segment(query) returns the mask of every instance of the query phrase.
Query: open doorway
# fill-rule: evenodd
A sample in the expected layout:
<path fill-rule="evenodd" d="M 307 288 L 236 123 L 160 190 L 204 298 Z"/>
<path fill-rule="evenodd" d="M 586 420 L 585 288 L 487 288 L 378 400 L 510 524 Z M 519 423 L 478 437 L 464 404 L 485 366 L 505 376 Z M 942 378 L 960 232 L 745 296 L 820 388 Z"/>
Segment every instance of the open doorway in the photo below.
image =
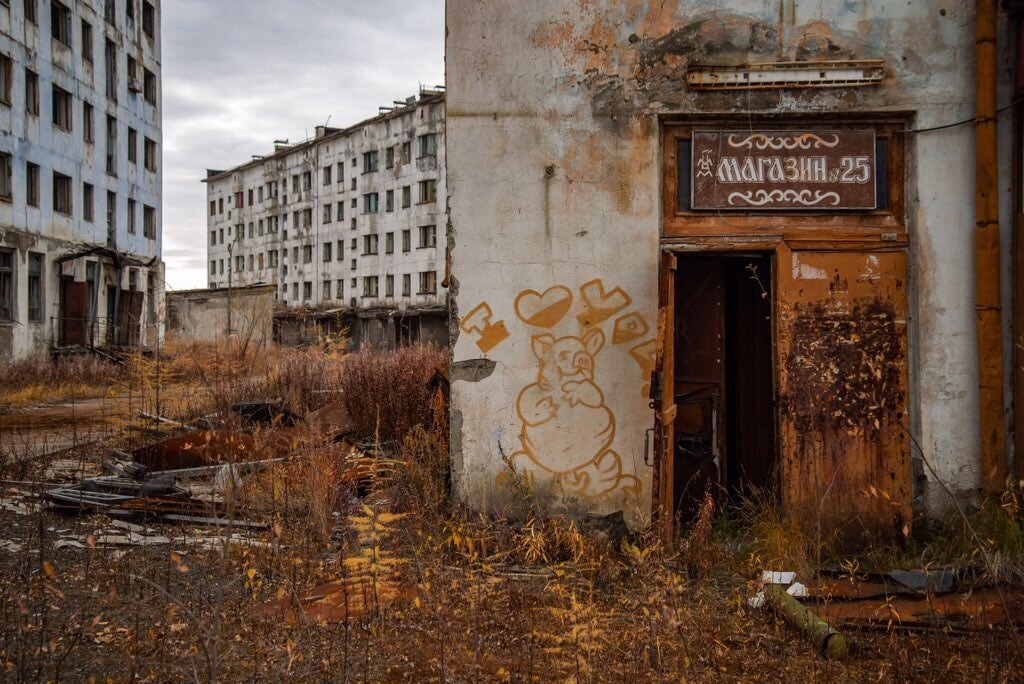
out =
<path fill-rule="evenodd" d="M 707 491 L 717 499 L 733 498 L 772 486 L 777 460 L 773 334 L 772 255 L 766 253 L 679 255 L 675 279 L 674 395 L 677 410 L 674 427 L 673 499 L 676 513 L 684 520 L 692 519 Z"/>

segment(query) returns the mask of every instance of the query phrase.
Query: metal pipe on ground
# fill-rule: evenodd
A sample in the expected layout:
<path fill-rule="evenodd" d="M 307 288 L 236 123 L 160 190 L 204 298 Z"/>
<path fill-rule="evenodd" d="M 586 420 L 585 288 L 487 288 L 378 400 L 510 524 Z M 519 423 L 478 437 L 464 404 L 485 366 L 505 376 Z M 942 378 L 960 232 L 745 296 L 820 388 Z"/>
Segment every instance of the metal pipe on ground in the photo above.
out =
<path fill-rule="evenodd" d="M 764 591 L 766 599 L 783 617 L 791 625 L 797 628 L 817 644 L 823 656 L 831 660 L 844 660 L 848 653 L 848 645 L 844 636 L 812 610 L 787 593 L 786 587 L 776 584 L 772 584 L 765 587 Z"/>

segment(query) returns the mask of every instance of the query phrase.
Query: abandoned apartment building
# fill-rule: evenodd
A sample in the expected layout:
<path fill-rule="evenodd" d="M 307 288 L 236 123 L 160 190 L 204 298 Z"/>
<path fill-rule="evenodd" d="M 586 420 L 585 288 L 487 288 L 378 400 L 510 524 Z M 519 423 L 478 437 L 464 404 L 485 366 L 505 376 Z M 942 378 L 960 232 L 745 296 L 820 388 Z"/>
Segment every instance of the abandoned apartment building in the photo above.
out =
<path fill-rule="evenodd" d="M 622 0 L 517 6 L 515 13 L 496 0 L 449 0 L 447 7 L 447 160 L 451 226 L 453 479 L 456 493 L 478 509 L 508 510 L 517 476 L 547 499 L 583 513 L 622 511 L 633 521 L 659 519 L 668 530 L 711 490 L 722 503 L 768 489 L 788 511 L 856 538 L 905 534 L 918 515 L 940 516 L 953 505 L 944 487 L 966 504 L 1000 488 L 1013 467 L 1013 395 L 1021 391 L 1020 249 L 1021 147 L 1016 13 L 1023 3 L 967 2 L 750 1 L 639 3 Z"/>
<path fill-rule="evenodd" d="M 158 0 L 22 0 L 0 3 L 0 359 L 11 361 L 49 350 L 57 352 L 106 347 L 128 348 L 150 343 L 159 332 L 159 305 L 163 290 L 163 264 L 161 260 L 161 211 L 160 4 Z"/>
<path fill-rule="evenodd" d="M 229 170 L 207 172 L 209 285 L 211 290 L 263 284 L 275 285 L 277 338 L 284 343 L 306 341 L 315 336 L 347 330 L 351 343 L 391 348 L 413 342 L 447 345 L 448 335 L 443 245 L 438 249 L 438 228 L 445 230 L 444 95 L 440 87 L 381 108 L 379 115 L 346 128 L 317 127 L 315 138 L 297 144 L 275 143 L 275 152 Z"/>

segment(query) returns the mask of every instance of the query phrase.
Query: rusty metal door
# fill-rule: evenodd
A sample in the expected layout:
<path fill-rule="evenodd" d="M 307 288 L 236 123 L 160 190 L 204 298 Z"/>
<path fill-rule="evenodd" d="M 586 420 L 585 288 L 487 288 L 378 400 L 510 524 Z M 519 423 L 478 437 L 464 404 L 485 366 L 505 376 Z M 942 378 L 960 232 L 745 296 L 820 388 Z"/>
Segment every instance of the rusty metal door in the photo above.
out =
<path fill-rule="evenodd" d="M 906 255 L 904 250 L 844 252 L 832 251 L 795 251 L 780 246 L 777 273 L 777 337 L 783 502 L 787 510 L 808 522 L 842 530 L 848 542 L 865 533 L 873 537 L 894 537 L 910 523 L 911 480 L 909 442 L 904 431 L 907 412 Z"/>
<path fill-rule="evenodd" d="M 61 278 L 59 317 L 60 344 L 64 346 L 71 346 L 76 345 L 85 346 L 87 338 L 86 332 L 88 321 L 88 282 L 77 282 L 70 278 Z"/>
<path fill-rule="evenodd" d="M 674 348 L 675 296 L 675 277 L 677 262 L 675 255 L 670 252 L 662 252 L 659 275 L 659 298 L 658 331 L 655 370 L 651 385 L 652 406 L 655 410 L 656 451 L 655 462 L 654 514 L 663 540 L 670 544 L 673 532 L 674 510 L 673 482 L 674 478 L 674 423 L 676 415 L 675 394 L 675 352 Z"/>

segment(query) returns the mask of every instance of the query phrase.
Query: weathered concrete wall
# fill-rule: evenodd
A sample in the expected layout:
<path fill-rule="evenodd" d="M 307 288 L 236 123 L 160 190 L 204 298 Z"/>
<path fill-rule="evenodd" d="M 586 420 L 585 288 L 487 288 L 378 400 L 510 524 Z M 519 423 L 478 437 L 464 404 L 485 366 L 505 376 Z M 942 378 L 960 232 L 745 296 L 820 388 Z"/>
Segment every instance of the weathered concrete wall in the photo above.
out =
<path fill-rule="evenodd" d="M 229 295 L 227 289 L 195 290 L 168 293 L 166 297 L 168 330 L 166 336 L 170 339 L 212 342 L 227 338 L 228 332 Z M 230 295 L 231 323 L 231 337 L 257 347 L 264 346 L 272 340 L 275 286 L 232 288 Z"/>
<path fill-rule="evenodd" d="M 660 194 L 659 116 L 748 112 L 799 118 L 817 114 L 906 113 L 908 127 L 925 128 L 973 117 L 973 2 L 928 0 L 914 3 L 782 0 L 641 3 L 630 0 L 600 0 L 585 3 L 525 1 L 511 10 L 498 0 L 449 0 L 447 12 L 447 127 L 454 354 L 452 397 L 453 456 L 456 492 L 475 506 L 499 506 L 506 499 L 507 459 L 524 473 L 558 485 L 561 499 L 578 501 L 595 510 L 619 508 L 642 518 L 650 508 L 651 470 L 644 465 L 644 432 L 654 424 L 644 390 L 656 324 Z M 957 492 L 969 496 L 978 488 L 977 367 L 973 295 L 974 157 L 970 125 L 908 136 L 906 224 L 910 233 L 910 361 L 912 425 L 938 474 Z M 698 93 L 686 89 L 686 66 L 843 58 L 885 59 L 887 76 L 881 87 Z M 949 505 L 928 473 L 919 488 L 934 513 Z"/>

